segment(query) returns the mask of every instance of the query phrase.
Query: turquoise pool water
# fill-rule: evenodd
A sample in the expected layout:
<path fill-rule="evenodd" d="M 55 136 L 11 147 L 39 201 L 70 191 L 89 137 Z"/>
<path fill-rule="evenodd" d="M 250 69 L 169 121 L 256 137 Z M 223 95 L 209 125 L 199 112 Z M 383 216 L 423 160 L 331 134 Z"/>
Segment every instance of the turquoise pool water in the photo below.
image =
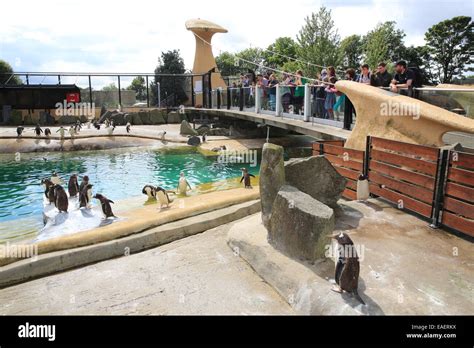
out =
<path fill-rule="evenodd" d="M 141 190 L 145 184 L 159 185 L 167 189 L 175 190 L 180 171 L 184 171 L 188 180 L 193 188 L 200 184 L 214 182 L 239 177 L 241 166 L 247 166 L 254 175 L 258 174 L 259 168 L 240 163 L 220 163 L 214 158 L 208 158 L 196 152 L 185 152 L 181 149 L 170 151 L 143 149 L 118 149 L 111 150 L 59 153 L 45 153 L 22 154 L 19 159 L 13 155 L 0 155 L 0 241 L 18 237 L 20 233 L 30 234 L 34 231 L 39 231 L 43 226 L 42 214 L 43 210 L 43 189 L 40 183 L 42 178 L 49 177 L 56 170 L 64 182 L 65 190 L 71 174 L 88 175 L 93 186 L 93 192 L 103 194 L 113 200 L 118 200 L 142 195 Z"/>

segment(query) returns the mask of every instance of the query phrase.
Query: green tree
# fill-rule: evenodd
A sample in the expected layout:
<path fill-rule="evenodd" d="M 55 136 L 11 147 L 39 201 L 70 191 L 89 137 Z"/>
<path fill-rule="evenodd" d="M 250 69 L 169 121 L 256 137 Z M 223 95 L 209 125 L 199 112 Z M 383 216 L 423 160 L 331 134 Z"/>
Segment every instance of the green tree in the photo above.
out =
<path fill-rule="evenodd" d="M 236 65 L 236 59 L 235 54 L 233 54 L 229 52 L 223 52 L 216 57 L 216 61 L 217 67 L 220 72 L 222 76 L 235 76 L 239 74 L 240 72 L 240 67 Z"/>
<path fill-rule="evenodd" d="M 431 65 L 430 66 L 429 50 L 427 46 L 420 46 L 416 47 L 412 45 L 404 48 L 404 52 L 402 58 L 404 60 L 407 62 L 408 67 L 414 67 L 419 68 L 423 76 L 423 84 L 433 84 L 435 79 L 433 75 L 433 71 Z"/>
<path fill-rule="evenodd" d="M 132 81 L 130 85 L 127 89 L 135 91 L 137 100 L 138 100 L 142 101 L 146 99 L 146 86 L 145 79 L 141 76 L 136 76 Z"/>
<path fill-rule="evenodd" d="M 153 82 L 151 84 L 150 96 L 152 105 L 157 105 L 158 98 L 157 97 L 157 92 L 158 88 L 156 84 L 160 83 L 160 96 L 162 103 L 168 105 L 184 103 L 188 98 L 185 87 L 187 80 L 185 77 L 179 76 L 160 76 L 156 75 Z M 179 50 L 171 50 L 173 51 L 162 52 L 161 56 L 158 60 L 158 65 L 153 73 L 157 74 L 170 74 L 181 75 L 185 73 L 185 68 L 184 61 L 180 54 Z"/>
<path fill-rule="evenodd" d="M 405 36 L 404 30 L 396 29 L 396 22 L 392 21 L 388 21 L 384 23 L 380 23 L 364 37 L 364 62 L 369 65 L 370 69 L 375 68 L 379 62 L 393 62 L 402 58 L 404 51 L 404 47 L 403 40 Z"/>
<path fill-rule="evenodd" d="M 263 54 L 261 49 L 257 48 L 249 48 L 241 51 L 236 54 L 236 58 L 240 58 L 238 66 L 240 72 L 246 73 L 249 69 L 253 71 L 257 71 L 264 63 L 264 59 Z"/>
<path fill-rule="evenodd" d="M 360 35 L 352 35 L 347 37 L 342 40 L 339 48 L 341 61 L 342 65 L 346 68 L 359 68 L 363 52 L 363 43 L 362 39 Z"/>
<path fill-rule="evenodd" d="M 322 6 L 318 13 L 313 13 L 305 19 L 305 23 L 297 36 L 298 48 L 298 58 L 306 62 L 323 66 L 337 66 L 340 62 L 338 45 L 339 47 L 340 38 L 331 15 L 331 11 Z M 322 69 L 308 65 L 306 75 L 311 75 L 315 76 L 317 72 Z"/>
<path fill-rule="evenodd" d="M 459 16 L 448 20 L 443 21 L 429 28 L 425 35 L 425 39 L 429 52 L 431 62 L 435 67 L 435 73 L 437 81 L 444 83 L 450 83 L 454 77 L 463 78 L 463 72 L 474 71 L 472 64 L 474 64 L 474 33 L 473 31 L 474 25 L 470 17 L 464 16 Z"/>
<path fill-rule="evenodd" d="M 22 83 L 21 79 L 20 79 L 16 76 L 14 76 L 10 75 L 14 72 L 13 69 L 10 64 L 5 61 L 0 59 L 0 84 L 4 84 L 6 83 L 9 85 L 21 85 Z"/>
<path fill-rule="evenodd" d="M 109 84 L 104 86 L 102 89 L 102 91 L 108 91 L 106 92 L 114 91 L 118 91 L 118 89 L 116 85 L 113 82 Z"/>
<path fill-rule="evenodd" d="M 264 65 L 273 68 L 282 68 L 285 64 L 285 63 L 293 61 L 294 62 L 297 57 L 297 53 L 298 45 L 292 38 L 288 37 L 280 37 L 275 40 L 275 42 L 268 46 L 267 51 L 263 51 Z"/>

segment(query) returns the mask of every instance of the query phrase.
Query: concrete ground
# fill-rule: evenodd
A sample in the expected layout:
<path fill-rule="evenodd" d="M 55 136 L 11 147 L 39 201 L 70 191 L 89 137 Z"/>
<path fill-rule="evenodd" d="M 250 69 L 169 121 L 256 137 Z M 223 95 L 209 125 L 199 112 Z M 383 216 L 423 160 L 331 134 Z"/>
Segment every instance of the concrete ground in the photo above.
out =
<path fill-rule="evenodd" d="M 258 314 L 292 314 L 293 310 L 278 294 L 255 273 L 246 262 L 235 254 L 226 243 L 227 232 L 234 223 L 230 223 L 184 239 L 153 249 L 141 253 L 110 260 L 67 272 L 36 280 L 0 290 L 0 314 L 7 315 L 78 315 L 101 314 L 105 315 L 150 314 L 162 315 L 169 314 L 233 314 L 237 315 Z"/>

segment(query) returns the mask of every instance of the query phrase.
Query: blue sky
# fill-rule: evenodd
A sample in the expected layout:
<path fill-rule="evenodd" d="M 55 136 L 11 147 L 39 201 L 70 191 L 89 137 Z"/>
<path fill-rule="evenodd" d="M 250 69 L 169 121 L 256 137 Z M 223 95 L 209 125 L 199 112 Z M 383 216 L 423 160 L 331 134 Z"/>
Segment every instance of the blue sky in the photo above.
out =
<path fill-rule="evenodd" d="M 227 28 L 229 33 L 216 35 L 213 42 L 215 55 L 224 50 L 235 51 L 252 46 L 266 47 L 279 36 L 295 37 L 304 22 L 305 17 L 323 5 L 331 9 L 341 37 L 353 34 L 364 34 L 379 22 L 393 20 L 407 33 L 406 44 L 422 44 L 425 31 L 432 25 L 442 20 L 459 15 L 473 16 L 474 1 L 470 0 L 356 0 L 352 1 L 332 0 L 240 0 L 235 2 L 212 0 L 137 1 L 83 0 L 76 2 L 53 0 L 33 0 L 15 1 L 7 0 L 1 4 L 5 14 L 0 22 L 0 58 L 10 62 L 16 71 L 38 71 L 153 72 L 161 51 L 180 48 L 187 68 L 192 68 L 194 56 L 194 36 L 184 28 L 185 20 L 198 17 L 210 20 Z M 71 82 L 86 83 L 79 78 Z M 104 79 L 99 83 L 108 83 Z"/>

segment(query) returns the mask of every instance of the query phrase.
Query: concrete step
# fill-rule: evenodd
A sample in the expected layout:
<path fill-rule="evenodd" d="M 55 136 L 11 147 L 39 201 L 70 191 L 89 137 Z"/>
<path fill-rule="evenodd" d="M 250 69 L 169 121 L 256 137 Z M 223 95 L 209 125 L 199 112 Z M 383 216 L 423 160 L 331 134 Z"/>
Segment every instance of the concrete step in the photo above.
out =
<path fill-rule="evenodd" d="M 31 259 L 27 259 L 0 267 L 0 288 L 2 288 L 71 269 L 113 258 L 126 256 L 178 240 L 254 214 L 260 211 L 260 200 L 250 201 L 173 222 L 166 224 L 126 237 L 88 246 L 43 254 Z"/>

